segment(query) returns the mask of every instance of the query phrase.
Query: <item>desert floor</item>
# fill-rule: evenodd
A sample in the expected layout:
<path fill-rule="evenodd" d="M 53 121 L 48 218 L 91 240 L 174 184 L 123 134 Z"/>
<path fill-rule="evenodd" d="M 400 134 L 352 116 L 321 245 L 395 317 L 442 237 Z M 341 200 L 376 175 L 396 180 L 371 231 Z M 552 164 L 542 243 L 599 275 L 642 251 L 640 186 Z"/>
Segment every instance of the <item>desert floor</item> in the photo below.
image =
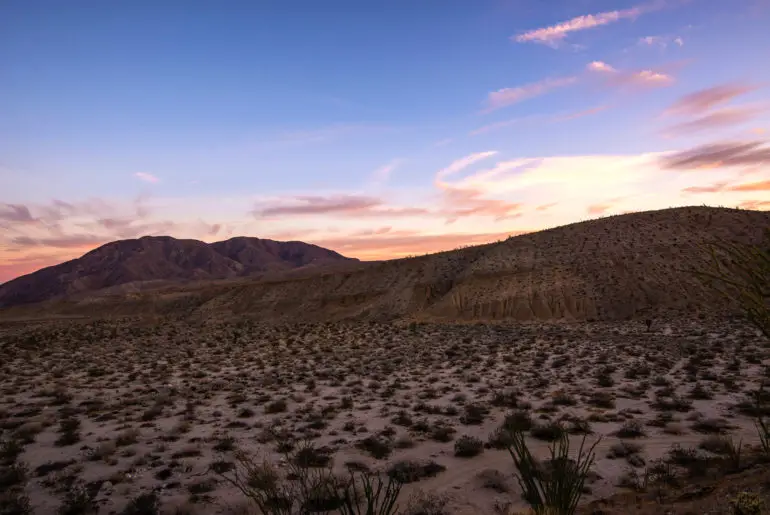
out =
<path fill-rule="evenodd" d="M 35 513 L 48 514 L 91 495 L 103 513 L 121 513 L 133 498 L 154 490 L 168 513 L 249 513 L 244 498 L 208 470 L 214 464 L 226 462 L 234 446 L 281 463 L 281 452 L 306 439 L 313 443 L 316 457 L 342 472 L 348 467 L 383 471 L 427 465 L 425 477 L 405 485 L 400 502 L 406 512 L 420 513 L 424 501 L 456 514 L 494 513 L 495 506 L 525 507 L 509 453 L 503 447 L 501 426 L 524 428 L 537 455 L 544 458 L 561 422 L 576 446 L 587 432 L 588 444 L 601 437 L 586 500 L 605 497 L 636 484 L 644 471 L 728 453 L 730 438 L 748 448 L 759 443 L 753 420 L 754 397 L 770 358 L 767 342 L 752 328 L 738 322 L 694 320 L 656 321 L 649 332 L 643 322 L 510 325 L 429 325 L 343 324 L 276 326 L 252 324 L 191 324 L 168 320 L 156 323 L 60 321 L 0 324 L 0 425 L 7 464 L 11 440 L 24 446 L 16 461 L 28 466 L 27 491 Z"/>

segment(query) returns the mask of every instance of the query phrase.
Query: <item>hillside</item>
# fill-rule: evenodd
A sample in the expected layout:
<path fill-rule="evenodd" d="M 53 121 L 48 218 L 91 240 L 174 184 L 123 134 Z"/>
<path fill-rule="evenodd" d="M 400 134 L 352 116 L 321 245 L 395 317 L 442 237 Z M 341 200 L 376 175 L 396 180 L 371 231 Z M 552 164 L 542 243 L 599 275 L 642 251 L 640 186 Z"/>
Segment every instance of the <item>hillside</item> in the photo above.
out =
<path fill-rule="evenodd" d="M 281 242 L 256 238 L 240 237 L 210 244 L 190 239 L 177 239 L 167 236 L 147 237 L 111 242 L 89 252 L 79 258 L 26 275 L 0 285 L 0 307 L 39 302 L 67 295 L 87 293 L 123 285 L 131 285 L 139 289 L 148 284 L 165 284 L 183 281 L 206 281 L 255 275 L 263 272 L 289 270 L 311 265 L 321 265 L 352 260 L 333 251 L 301 242 Z"/>
<path fill-rule="evenodd" d="M 763 228 L 770 227 L 770 212 L 702 207 L 689 207 L 622 215 L 574 224 L 511 238 L 506 241 L 418 257 L 373 263 L 349 263 L 330 269 L 296 272 L 225 283 L 202 283 L 128 295 L 92 296 L 44 305 L 47 313 L 109 315 L 144 315 L 157 314 L 216 318 L 245 317 L 269 321 L 329 321 L 347 319 L 391 320 L 395 319 L 442 320 L 526 320 L 578 319 L 615 320 L 638 316 L 660 316 L 706 312 L 723 307 L 722 301 L 699 283 L 689 270 L 704 263 L 707 257 L 701 245 L 713 241 L 761 242 Z M 218 270 L 230 261 L 211 261 L 208 270 Z"/>

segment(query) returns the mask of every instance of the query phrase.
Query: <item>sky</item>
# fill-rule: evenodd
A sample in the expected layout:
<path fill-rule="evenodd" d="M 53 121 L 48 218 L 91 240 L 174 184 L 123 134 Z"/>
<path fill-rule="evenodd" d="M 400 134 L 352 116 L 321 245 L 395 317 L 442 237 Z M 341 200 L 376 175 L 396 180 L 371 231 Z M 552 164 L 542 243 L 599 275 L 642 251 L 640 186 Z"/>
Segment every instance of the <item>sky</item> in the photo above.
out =
<path fill-rule="evenodd" d="M 389 259 L 498 240 L 516 234 L 614 214 L 687 205 L 717 205 L 770 211 L 770 0 L 280 0 L 242 1 L 156 0 L 6 0 L 0 3 L 0 282 L 76 257 L 109 241 L 157 234 L 212 242 L 240 236 L 311 242 L 360 259 Z"/>

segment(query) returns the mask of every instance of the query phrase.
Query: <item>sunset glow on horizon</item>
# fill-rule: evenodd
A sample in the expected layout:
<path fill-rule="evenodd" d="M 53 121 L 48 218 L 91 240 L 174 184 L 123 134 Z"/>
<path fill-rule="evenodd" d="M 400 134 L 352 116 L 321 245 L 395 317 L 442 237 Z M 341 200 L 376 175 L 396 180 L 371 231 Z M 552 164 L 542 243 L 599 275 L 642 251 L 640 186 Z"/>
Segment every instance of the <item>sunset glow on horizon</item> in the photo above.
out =
<path fill-rule="evenodd" d="M 0 62 L 4 62 L 0 99 L 0 282 L 77 257 L 110 241 L 157 234 L 213 242 L 243 236 L 313 243 L 362 260 L 397 258 L 494 241 L 518 234 L 612 214 L 703 204 L 770 211 L 770 72 L 759 49 L 770 47 L 770 3 L 755 0 L 635 3 L 626 1 L 554 2 L 485 0 L 477 2 L 289 2 L 283 3 L 221 2 L 59 2 L 35 0 L 0 4 Z"/>

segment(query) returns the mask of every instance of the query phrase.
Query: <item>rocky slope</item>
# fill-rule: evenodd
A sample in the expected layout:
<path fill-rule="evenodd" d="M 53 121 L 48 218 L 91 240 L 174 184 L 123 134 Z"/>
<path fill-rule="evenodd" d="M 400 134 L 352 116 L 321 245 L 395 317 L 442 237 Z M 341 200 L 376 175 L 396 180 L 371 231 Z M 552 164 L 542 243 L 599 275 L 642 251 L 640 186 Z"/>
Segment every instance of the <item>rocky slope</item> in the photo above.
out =
<path fill-rule="evenodd" d="M 126 295 L 81 298 L 45 306 L 52 313 L 115 315 L 153 314 L 221 318 L 252 318 L 268 321 L 331 321 L 347 319 L 480 320 L 605 320 L 701 313 L 724 307 L 723 301 L 701 283 L 690 271 L 703 265 L 709 256 L 702 245 L 714 241 L 761 242 L 764 228 L 770 227 L 770 212 L 700 207 L 688 207 L 615 216 L 515 237 L 501 242 L 413 258 L 373 263 L 343 263 L 332 268 L 313 271 L 301 270 L 249 280 L 214 284 L 206 283 Z"/>

